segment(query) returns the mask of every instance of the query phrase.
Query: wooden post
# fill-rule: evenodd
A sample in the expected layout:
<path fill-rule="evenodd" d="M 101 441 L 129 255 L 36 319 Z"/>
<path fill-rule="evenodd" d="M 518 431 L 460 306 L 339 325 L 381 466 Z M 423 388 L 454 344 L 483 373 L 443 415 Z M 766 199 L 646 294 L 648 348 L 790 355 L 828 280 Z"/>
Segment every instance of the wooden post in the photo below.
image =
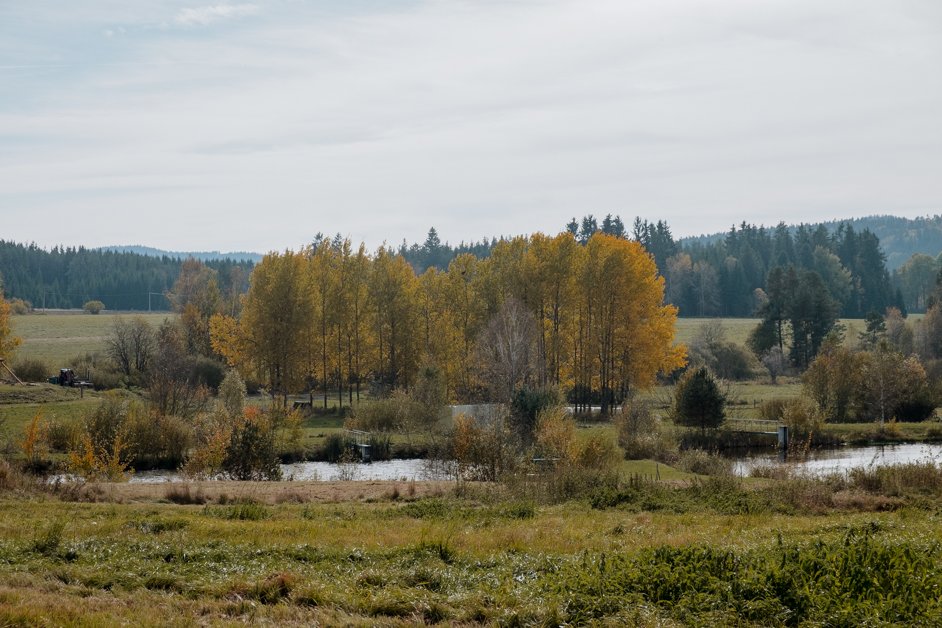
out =
<path fill-rule="evenodd" d="M 24 384 L 16 375 L 10 367 L 6 363 L 5 359 L 0 358 L 0 363 L 4 368 L 14 379 L 18 383 L 22 385 Z"/>

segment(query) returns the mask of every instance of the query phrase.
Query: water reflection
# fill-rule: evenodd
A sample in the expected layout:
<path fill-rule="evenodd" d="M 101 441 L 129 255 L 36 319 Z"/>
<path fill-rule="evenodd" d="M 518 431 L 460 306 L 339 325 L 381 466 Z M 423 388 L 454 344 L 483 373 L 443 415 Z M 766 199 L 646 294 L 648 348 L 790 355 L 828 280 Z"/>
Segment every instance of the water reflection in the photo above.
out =
<path fill-rule="evenodd" d="M 367 463 L 347 463 L 341 464 L 325 462 L 305 462 L 280 465 L 284 480 L 313 481 L 360 480 L 397 480 L 406 481 L 410 480 L 441 479 L 426 469 L 426 461 L 422 459 L 402 459 Z M 131 476 L 129 483 L 155 483 L 184 481 L 182 474 L 172 471 L 140 471 Z"/>
<path fill-rule="evenodd" d="M 833 473 L 843 473 L 854 468 L 865 468 L 917 462 L 931 462 L 938 465 L 942 459 L 942 444 L 919 444 L 908 444 L 879 445 L 860 447 L 847 447 L 835 449 L 812 450 L 805 459 L 799 461 L 785 460 L 787 464 L 797 471 L 813 475 L 825 475 Z M 734 463 L 735 474 L 743 476 L 749 476 L 754 468 L 762 466 L 777 465 L 783 463 L 778 454 L 747 455 Z"/>

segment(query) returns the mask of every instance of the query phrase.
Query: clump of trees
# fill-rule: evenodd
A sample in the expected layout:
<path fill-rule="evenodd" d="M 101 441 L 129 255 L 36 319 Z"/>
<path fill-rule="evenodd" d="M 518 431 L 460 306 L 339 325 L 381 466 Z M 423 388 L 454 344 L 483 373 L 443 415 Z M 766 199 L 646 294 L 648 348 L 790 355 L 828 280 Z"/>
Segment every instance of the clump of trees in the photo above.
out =
<path fill-rule="evenodd" d="M 569 392 L 570 400 L 580 406 L 599 404 L 607 415 L 633 390 L 651 385 L 659 372 L 669 372 L 684 364 L 684 349 L 672 344 L 676 309 L 663 304 L 663 283 L 651 258 L 638 243 L 596 232 L 581 245 L 570 233 L 552 237 L 540 234 L 497 242 L 486 261 L 468 255 L 456 257 L 445 272 L 432 268 L 418 277 L 404 258 L 383 247 L 374 256 L 342 239 L 321 239 L 302 251 L 269 255 L 255 268 L 239 319 L 216 313 L 209 321 L 211 347 L 244 375 L 264 381 L 270 393 L 285 402 L 289 393 L 323 391 L 322 405 L 328 406 L 328 390 L 335 391 L 336 405 L 352 404 L 364 384 L 381 393 L 414 385 L 422 363 L 432 363 L 442 370 L 447 398 L 464 402 L 492 398 L 508 401 L 516 389 L 552 386 Z"/>
<path fill-rule="evenodd" d="M 852 421 L 879 421 L 881 425 L 890 420 L 909 421 L 922 421 L 933 414 L 939 397 L 931 387 L 925 370 L 916 355 L 906 356 L 883 338 L 874 347 L 852 350 L 842 345 L 838 337 L 828 343 L 803 376 L 805 390 L 827 421 L 837 422 Z"/>
<path fill-rule="evenodd" d="M 727 339 L 726 330 L 721 321 L 714 320 L 703 324 L 690 344 L 688 349 L 690 365 L 694 367 L 703 366 L 720 378 L 727 380 L 745 380 L 753 378 L 759 368 L 756 358 L 751 352 L 740 345 Z"/>

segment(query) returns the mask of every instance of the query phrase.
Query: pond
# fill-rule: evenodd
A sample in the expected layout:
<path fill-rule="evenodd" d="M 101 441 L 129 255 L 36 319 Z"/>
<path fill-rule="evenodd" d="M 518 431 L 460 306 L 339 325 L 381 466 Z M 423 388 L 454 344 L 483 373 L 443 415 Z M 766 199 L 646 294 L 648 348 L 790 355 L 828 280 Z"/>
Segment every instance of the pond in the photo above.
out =
<path fill-rule="evenodd" d="M 796 461 L 782 460 L 779 454 L 774 453 L 745 456 L 735 461 L 734 469 L 737 475 L 748 476 L 755 467 L 780 464 L 784 462 L 796 470 L 813 475 L 825 475 L 833 473 L 844 473 L 851 469 L 929 461 L 937 465 L 942 461 L 942 444 L 909 443 L 903 444 L 876 445 L 860 447 L 847 447 L 832 449 L 812 450 L 805 459 Z"/>
<path fill-rule="evenodd" d="M 345 480 L 397 480 L 406 481 L 410 480 L 441 479 L 431 475 L 426 468 L 426 461 L 422 459 L 399 459 L 367 463 L 347 463 L 341 464 L 325 462 L 304 462 L 280 465 L 284 480 L 318 480 L 322 481 Z M 156 483 L 182 481 L 186 479 L 182 474 L 172 471 L 154 470 L 156 471 L 138 471 L 130 477 L 129 483 Z"/>

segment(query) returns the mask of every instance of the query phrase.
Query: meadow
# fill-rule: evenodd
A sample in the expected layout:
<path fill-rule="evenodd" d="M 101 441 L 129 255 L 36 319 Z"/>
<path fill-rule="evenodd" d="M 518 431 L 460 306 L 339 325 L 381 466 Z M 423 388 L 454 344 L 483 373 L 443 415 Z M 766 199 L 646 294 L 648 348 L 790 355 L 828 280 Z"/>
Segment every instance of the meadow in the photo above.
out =
<path fill-rule="evenodd" d="M 326 497 L 306 494 L 306 484 L 277 483 L 236 497 L 187 485 L 150 487 L 136 494 L 108 484 L 34 491 L 8 487 L 0 502 L 0 616 L 1 625 L 237 625 L 445 625 L 742 625 L 746 626 L 934 624 L 942 619 L 937 590 L 942 585 L 941 530 L 937 523 L 939 474 L 917 469 L 924 482 L 911 485 L 909 501 L 856 486 L 838 487 L 792 480 L 751 487 L 734 479 L 636 484 L 559 503 L 544 503 L 496 486 L 435 484 L 428 490 L 415 490 L 416 483 L 392 482 Z"/>
<path fill-rule="evenodd" d="M 24 340 L 16 353 L 16 359 L 27 359 L 40 360 L 56 373 L 59 368 L 72 366 L 71 361 L 75 358 L 89 353 L 104 352 L 107 346 L 107 339 L 113 326 L 115 317 L 128 318 L 139 316 L 155 327 L 164 320 L 176 316 L 170 312 L 112 313 L 106 311 L 97 315 L 74 312 L 41 312 L 11 317 L 13 333 Z"/>
<path fill-rule="evenodd" d="M 738 625 L 747 626 L 940 624 L 942 471 L 928 462 L 821 479 L 794 476 L 785 467 L 772 478 L 709 477 L 646 460 L 625 461 L 576 490 L 567 474 L 524 474 L 499 484 L 406 479 L 386 482 L 190 482 L 169 484 L 45 483 L 21 475 L 10 462 L 0 463 L 0 625 L 352 625 L 375 626 L 440 625 Z M 26 423 L 39 411 L 48 419 L 71 424 L 82 420 L 105 394 L 46 385 L 0 387 L 0 429 L 11 453 Z M 23 351 L 40 351 L 53 365 L 78 352 L 102 350 L 112 317 L 50 314 L 14 318 L 15 330 L 24 337 Z M 801 395 L 801 382 L 786 378 L 776 385 L 761 381 L 729 384 L 731 416 L 754 416 L 763 400 Z M 303 443 L 312 448 L 343 427 L 342 416 L 331 414 L 305 418 Z M 729 339 L 743 339 L 755 321 L 725 320 Z M 657 411 L 665 412 L 671 391 L 664 386 L 646 393 Z M 578 438 L 614 432 L 610 423 L 581 424 Z M 679 339 L 691 339 L 703 321 L 680 320 Z M 903 436 L 925 437 L 933 425 L 913 424 Z M 828 426 L 850 439 L 865 426 Z M 165 313 L 147 319 L 157 325 Z"/>

